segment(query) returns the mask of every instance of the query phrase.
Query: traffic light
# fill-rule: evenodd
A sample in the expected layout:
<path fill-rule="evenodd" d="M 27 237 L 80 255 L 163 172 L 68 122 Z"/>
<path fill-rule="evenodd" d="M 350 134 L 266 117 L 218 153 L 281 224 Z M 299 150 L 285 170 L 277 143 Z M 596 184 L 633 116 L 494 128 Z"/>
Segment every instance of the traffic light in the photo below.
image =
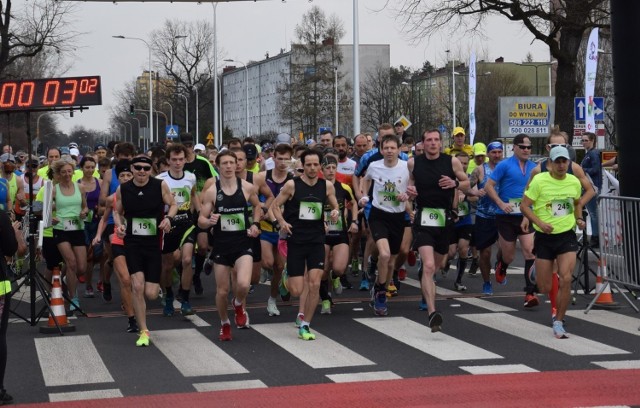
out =
<path fill-rule="evenodd" d="M 129 109 L 129 114 L 133 116 L 134 114 L 135 116 L 135 108 L 133 104 L 130 104 Z"/>

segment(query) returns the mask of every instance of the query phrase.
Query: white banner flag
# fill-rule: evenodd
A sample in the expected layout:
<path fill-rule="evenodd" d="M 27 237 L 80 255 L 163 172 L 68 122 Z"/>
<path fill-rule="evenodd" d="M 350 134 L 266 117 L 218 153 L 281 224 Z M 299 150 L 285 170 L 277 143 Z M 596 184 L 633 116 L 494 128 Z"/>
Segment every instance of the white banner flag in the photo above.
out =
<path fill-rule="evenodd" d="M 597 71 L 598 51 L 598 28 L 594 28 L 591 32 L 588 41 L 586 53 L 585 76 L 585 103 L 586 107 L 585 124 L 585 131 L 594 133 L 596 132 L 595 119 L 594 121 L 595 111 L 594 91 Z"/>
<path fill-rule="evenodd" d="M 476 90 L 476 59 L 475 52 L 472 52 L 470 57 L 469 66 L 469 91 L 469 132 L 470 144 L 473 145 L 475 136 L 476 128 L 475 108 Z"/>

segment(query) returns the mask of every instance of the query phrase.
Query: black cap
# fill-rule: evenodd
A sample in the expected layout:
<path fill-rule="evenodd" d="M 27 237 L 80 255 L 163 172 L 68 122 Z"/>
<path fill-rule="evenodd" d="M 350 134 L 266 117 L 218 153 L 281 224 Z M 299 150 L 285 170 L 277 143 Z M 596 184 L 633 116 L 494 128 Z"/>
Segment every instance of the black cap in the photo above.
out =
<path fill-rule="evenodd" d="M 131 172 L 131 161 L 130 161 L 126 159 L 122 159 L 117 162 L 115 167 L 116 175 L 119 176 L 122 172 L 126 171 L 127 172 Z"/>
<path fill-rule="evenodd" d="M 257 149 L 255 145 L 251 144 L 247 144 L 243 146 L 243 149 L 246 155 L 248 161 L 249 160 L 255 160 L 257 156 Z"/>
<path fill-rule="evenodd" d="M 180 136 L 180 141 L 182 144 L 189 143 L 193 144 L 194 142 L 194 138 L 192 134 L 190 133 L 182 133 Z"/>

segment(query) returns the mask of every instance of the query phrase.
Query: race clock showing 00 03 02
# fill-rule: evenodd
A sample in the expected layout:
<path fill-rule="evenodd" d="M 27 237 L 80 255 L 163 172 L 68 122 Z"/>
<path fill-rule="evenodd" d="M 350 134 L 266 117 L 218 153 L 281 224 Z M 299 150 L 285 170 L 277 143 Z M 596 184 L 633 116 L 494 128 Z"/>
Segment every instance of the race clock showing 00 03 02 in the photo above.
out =
<path fill-rule="evenodd" d="M 10 80 L 0 82 L 0 110 L 41 110 L 84 106 L 101 105 L 101 76 L 88 76 L 86 77 L 78 77 Z"/>

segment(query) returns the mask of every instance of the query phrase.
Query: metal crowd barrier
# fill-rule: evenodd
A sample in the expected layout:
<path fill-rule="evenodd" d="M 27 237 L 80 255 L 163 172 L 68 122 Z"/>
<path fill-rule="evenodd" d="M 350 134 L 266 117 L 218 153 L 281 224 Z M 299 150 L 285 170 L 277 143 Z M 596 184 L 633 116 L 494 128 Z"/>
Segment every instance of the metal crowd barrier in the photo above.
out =
<path fill-rule="evenodd" d="M 613 286 L 638 313 L 640 311 L 619 285 L 629 288 L 640 288 L 640 198 L 601 195 L 598 199 L 599 223 L 600 232 L 599 233 L 601 265 L 603 284 L 585 311 L 586 314 L 609 285 Z"/>

